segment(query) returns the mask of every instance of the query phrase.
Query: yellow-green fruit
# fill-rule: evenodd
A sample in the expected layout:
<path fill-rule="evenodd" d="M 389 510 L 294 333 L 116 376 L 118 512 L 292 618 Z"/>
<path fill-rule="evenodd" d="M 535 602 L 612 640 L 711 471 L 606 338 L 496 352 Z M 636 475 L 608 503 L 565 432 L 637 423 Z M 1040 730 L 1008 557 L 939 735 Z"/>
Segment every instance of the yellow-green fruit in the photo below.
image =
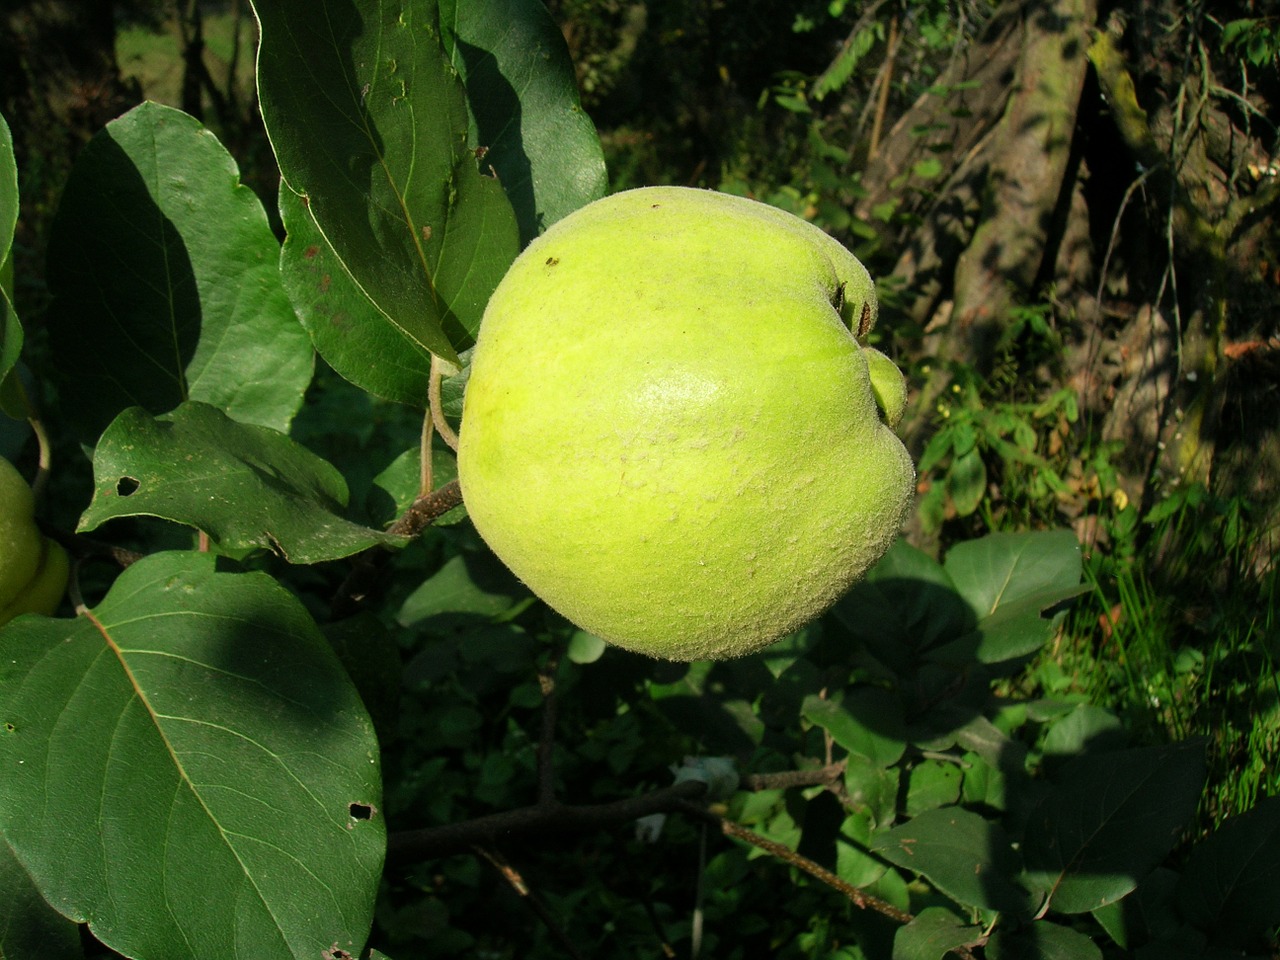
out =
<path fill-rule="evenodd" d="M 9 605 L 0 610 L 0 626 L 23 613 L 52 614 L 57 608 L 66 590 L 70 569 L 69 559 L 64 549 L 54 541 L 44 537 L 43 542 L 42 558 L 36 573 Z"/>
<path fill-rule="evenodd" d="M 7 459 L 0 458 L 0 611 L 8 606 L 34 577 L 41 562 L 43 537 L 34 521 L 34 496 L 26 481 Z"/>
<path fill-rule="evenodd" d="M 876 397 L 905 397 L 901 375 L 886 358 L 870 371 L 864 338 L 877 314 L 872 278 L 856 259 L 815 225 L 766 205 L 710 191 L 660 187 L 627 191 L 590 204 L 551 227 L 518 257 L 487 306 L 473 356 L 460 434 L 459 476 L 470 517 L 491 548 L 531 589 L 577 625 L 619 646 L 661 658 L 684 660 L 740 656 L 757 650 L 823 612 L 880 556 L 898 534 L 914 492 L 914 465 L 878 407 Z"/>

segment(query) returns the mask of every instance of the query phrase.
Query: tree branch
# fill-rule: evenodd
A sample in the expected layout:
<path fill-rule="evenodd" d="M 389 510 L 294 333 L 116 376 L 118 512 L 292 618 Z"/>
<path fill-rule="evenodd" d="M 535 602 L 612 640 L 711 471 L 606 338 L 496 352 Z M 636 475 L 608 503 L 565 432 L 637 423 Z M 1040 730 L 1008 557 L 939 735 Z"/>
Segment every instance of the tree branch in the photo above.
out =
<path fill-rule="evenodd" d="M 378 582 L 381 569 L 388 556 L 386 548 L 374 547 L 357 556 L 348 575 L 336 592 L 331 603 L 331 620 L 339 620 L 355 614 Z M 437 519 L 462 503 L 461 489 L 455 479 L 418 498 L 409 509 L 390 526 L 387 532 L 397 536 L 415 537 Z"/>
<path fill-rule="evenodd" d="M 584 956 L 539 895 L 531 889 L 519 872 L 496 851 L 485 847 L 475 847 L 476 852 L 489 862 L 539 918 L 552 936 L 573 960 L 585 960 Z"/>
<path fill-rule="evenodd" d="M 744 789 L 755 791 L 815 786 L 830 786 L 844 776 L 847 765 L 845 759 L 825 766 L 808 769 L 749 775 L 743 778 L 742 785 Z"/>
<path fill-rule="evenodd" d="M 656 813 L 669 813 L 684 809 L 683 805 L 703 795 L 707 785 L 696 781 L 687 781 L 646 794 L 610 803 L 591 805 L 567 805 L 556 801 L 540 803 L 452 824 L 394 833 L 388 837 L 387 863 L 391 865 L 443 857 L 467 851 L 475 846 L 491 846 L 504 839 L 531 833 L 581 832 L 624 823 Z"/>

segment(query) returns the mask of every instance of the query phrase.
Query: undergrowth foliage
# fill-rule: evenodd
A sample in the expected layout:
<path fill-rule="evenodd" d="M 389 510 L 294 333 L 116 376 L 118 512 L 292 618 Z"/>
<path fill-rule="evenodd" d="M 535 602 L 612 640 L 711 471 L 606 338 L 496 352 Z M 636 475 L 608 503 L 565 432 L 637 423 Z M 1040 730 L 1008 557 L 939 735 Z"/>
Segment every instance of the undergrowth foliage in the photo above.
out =
<path fill-rule="evenodd" d="M 149 102 L 110 122 L 77 161 L 48 240 L 50 304 L 37 350 L 26 344 L 6 271 L 0 306 L 0 404 L 31 424 L 40 484 L 85 493 L 47 501 L 41 518 L 77 561 L 64 617 L 20 616 L 0 631 L 0 954 L 13 960 L 122 956 L 144 960 L 479 956 L 767 956 L 886 959 L 1265 956 L 1280 920 L 1280 800 L 1211 798 L 1228 816 L 1212 829 L 1197 828 L 1207 776 L 1226 748 L 1192 736 L 1155 744 L 1135 733 L 1133 711 L 1109 711 L 1049 675 L 1045 652 L 1109 576 L 1064 529 L 965 538 L 938 560 L 902 541 L 823 618 L 753 657 L 723 663 L 663 664 L 611 648 L 550 612 L 489 554 L 467 522 L 448 441 L 458 420 L 470 346 L 488 295 L 523 244 L 606 189 L 601 145 L 580 104 L 563 37 L 536 0 L 472 3 L 289 0 L 258 4 L 260 109 L 281 169 L 282 244 L 224 147 L 192 116 Z M 935 524 L 991 509 L 989 469 L 1050 494 L 1070 488 L 1045 443 L 1076 414 L 1070 395 L 984 406 L 980 384 L 958 380 L 923 466 L 937 475 L 924 509 Z M 0 124 L 0 254 L 8 255 L 17 214 L 18 176 L 7 126 Z M 1168 676 L 1144 678 L 1177 701 L 1178 660 Z"/>

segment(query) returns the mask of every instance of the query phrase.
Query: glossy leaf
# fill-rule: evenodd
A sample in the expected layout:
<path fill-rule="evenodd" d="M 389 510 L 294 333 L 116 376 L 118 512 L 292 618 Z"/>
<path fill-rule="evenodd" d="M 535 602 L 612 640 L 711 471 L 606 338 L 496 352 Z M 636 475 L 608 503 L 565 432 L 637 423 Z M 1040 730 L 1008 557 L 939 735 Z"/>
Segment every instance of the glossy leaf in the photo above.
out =
<path fill-rule="evenodd" d="M 418 342 L 390 322 L 357 285 L 316 226 L 304 202 L 283 184 L 279 194 L 279 210 L 287 235 L 280 254 L 280 266 L 284 287 L 315 349 L 340 376 L 378 397 L 426 409 L 431 357 Z"/>
<path fill-rule="evenodd" d="M 1168 746 L 1148 747 L 1086 755 L 1064 765 L 1055 778 L 1057 786 L 1032 812 L 1025 830 L 1024 855 L 1029 883 L 1050 898 L 1051 908 L 1064 914 L 1089 912 L 1127 895 L 1168 853 L 1197 808 L 1206 774 L 1204 742 L 1189 741 Z"/>
<path fill-rule="evenodd" d="M 19 199 L 18 174 L 11 131 L 3 114 L 0 114 L 0 263 L 6 262 L 10 254 L 19 212 Z"/>
<path fill-rule="evenodd" d="M 1027 909 L 1029 896 L 1010 879 L 1018 870 L 1017 859 L 1007 836 L 999 825 L 960 807 L 925 811 L 908 822 L 875 837 L 871 845 L 873 850 L 901 868 L 924 876 L 941 891 L 963 906 L 1019 913 Z"/>
<path fill-rule="evenodd" d="M 147 515 L 185 524 L 207 533 L 215 543 L 226 550 L 269 549 L 295 563 L 312 563 L 348 556 L 372 546 L 404 542 L 342 518 L 348 491 L 339 471 L 280 432 L 234 422 L 213 407 L 191 402 L 158 419 L 135 407 L 123 412 L 104 433 L 94 453 L 95 494 L 78 527 L 90 531 L 112 518 Z"/>
<path fill-rule="evenodd" d="M 1180 913 L 1189 922 L 1227 945 L 1242 946 L 1280 922 L 1280 797 L 1261 800 L 1252 810 L 1223 822 L 1214 833 L 1195 847 L 1188 858 L 1176 892 L 1176 900 Z"/>
<path fill-rule="evenodd" d="M 511 202 L 520 227 L 521 240 L 524 245 L 567 214 L 604 195 L 607 182 L 603 152 L 593 124 L 581 107 L 574 68 L 562 32 L 540 0 L 441 0 L 440 13 L 445 45 L 465 84 L 471 116 L 470 142 L 486 149 L 481 164 L 492 166 Z"/>
<path fill-rule="evenodd" d="M 136 960 L 217 960 L 238 955 L 266 960 L 314 959 L 335 945 L 357 955 L 368 933 L 385 844 L 376 742 L 371 722 L 352 685 L 308 614 L 291 594 L 262 573 L 221 573 L 209 554 L 162 552 L 126 568 L 98 608 L 73 620 L 20 617 L 0 634 L 0 827 L 50 903 L 70 919 L 85 923 L 105 945 Z"/>
<path fill-rule="evenodd" d="M 175 109 L 146 102 L 106 126 L 81 153 L 68 180 L 49 238 L 48 282 L 54 296 L 49 315 L 49 334 L 62 411 L 88 437 L 95 437 L 121 409 L 135 405 L 160 414 L 189 399 L 216 405 L 239 421 L 285 430 L 298 409 L 313 372 L 313 351 L 285 296 L 278 270 L 279 248 L 259 199 L 240 180 L 235 163 L 215 138 L 195 119 Z"/>
<path fill-rule="evenodd" d="M 83 960 L 84 955 L 77 925 L 50 907 L 4 838 L 0 837 L 0 917 L 0 956 L 7 960 Z"/>
<path fill-rule="evenodd" d="M 519 236 L 511 206 L 498 180 L 481 173 L 474 145 L 467 142 L 469 119 L 464 87 L 442 49 L 437 8 L 432 0 L 262 0 L 254 4 L 260 27 L 258 81 L 261 112 L 284 179 L 293 192 L 307 199 L 311 216 L 348 272 L 394 328 L 426 350 L 452 360 L 473 336 L 488 298 L 518 250 Z"/>
<path fill-rule="evenodd" d="M 18 178 L 11 133 L 3 115 L 0 115 L 0 385 L 4 382 L 17 363 L 23 345 L 23 332 L 12 302 L 13 294 L 11 249 L 19 208 Z M 0 391 L 0 408 L 16 417 L 23 412 L 9 407 Z"/>

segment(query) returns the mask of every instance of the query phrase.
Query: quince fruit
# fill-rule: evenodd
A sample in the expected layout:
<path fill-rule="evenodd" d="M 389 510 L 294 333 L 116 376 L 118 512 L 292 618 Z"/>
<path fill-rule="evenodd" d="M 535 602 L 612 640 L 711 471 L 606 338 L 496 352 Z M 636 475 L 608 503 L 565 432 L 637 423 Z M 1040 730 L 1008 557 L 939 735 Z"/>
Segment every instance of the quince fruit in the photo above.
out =
<path fill-rule="evenodd" d="M 878 309 L 872 279 L 858 260 L 817 226 L 766 204 L 705 190 L 655 186 L 623 192 L 590 204 L 552 226 L 517 258 L 487 305 L 472 358 L 460 433 L 458 473 L 469 515 L 486 543 L 533 591 L 572 622 L 622 648 L 671 660 L 720 659 L 752 653 L 820 615 L 881 556 L 898 534 L 914 495 L 913 461 L 892 429 L 905 406 L 905 381 L 893 362 L 865 343 Z"/>
<path fill-rule="evenodd" d="M 34 498 L 30 487 L 9 461 L 0 457 L 0 626 L 19 614 L 29 612 L 52 614 L 65 592 L 69 574 L 69 561 L 62 547 L 42 534 L 34 521 Z"/>

